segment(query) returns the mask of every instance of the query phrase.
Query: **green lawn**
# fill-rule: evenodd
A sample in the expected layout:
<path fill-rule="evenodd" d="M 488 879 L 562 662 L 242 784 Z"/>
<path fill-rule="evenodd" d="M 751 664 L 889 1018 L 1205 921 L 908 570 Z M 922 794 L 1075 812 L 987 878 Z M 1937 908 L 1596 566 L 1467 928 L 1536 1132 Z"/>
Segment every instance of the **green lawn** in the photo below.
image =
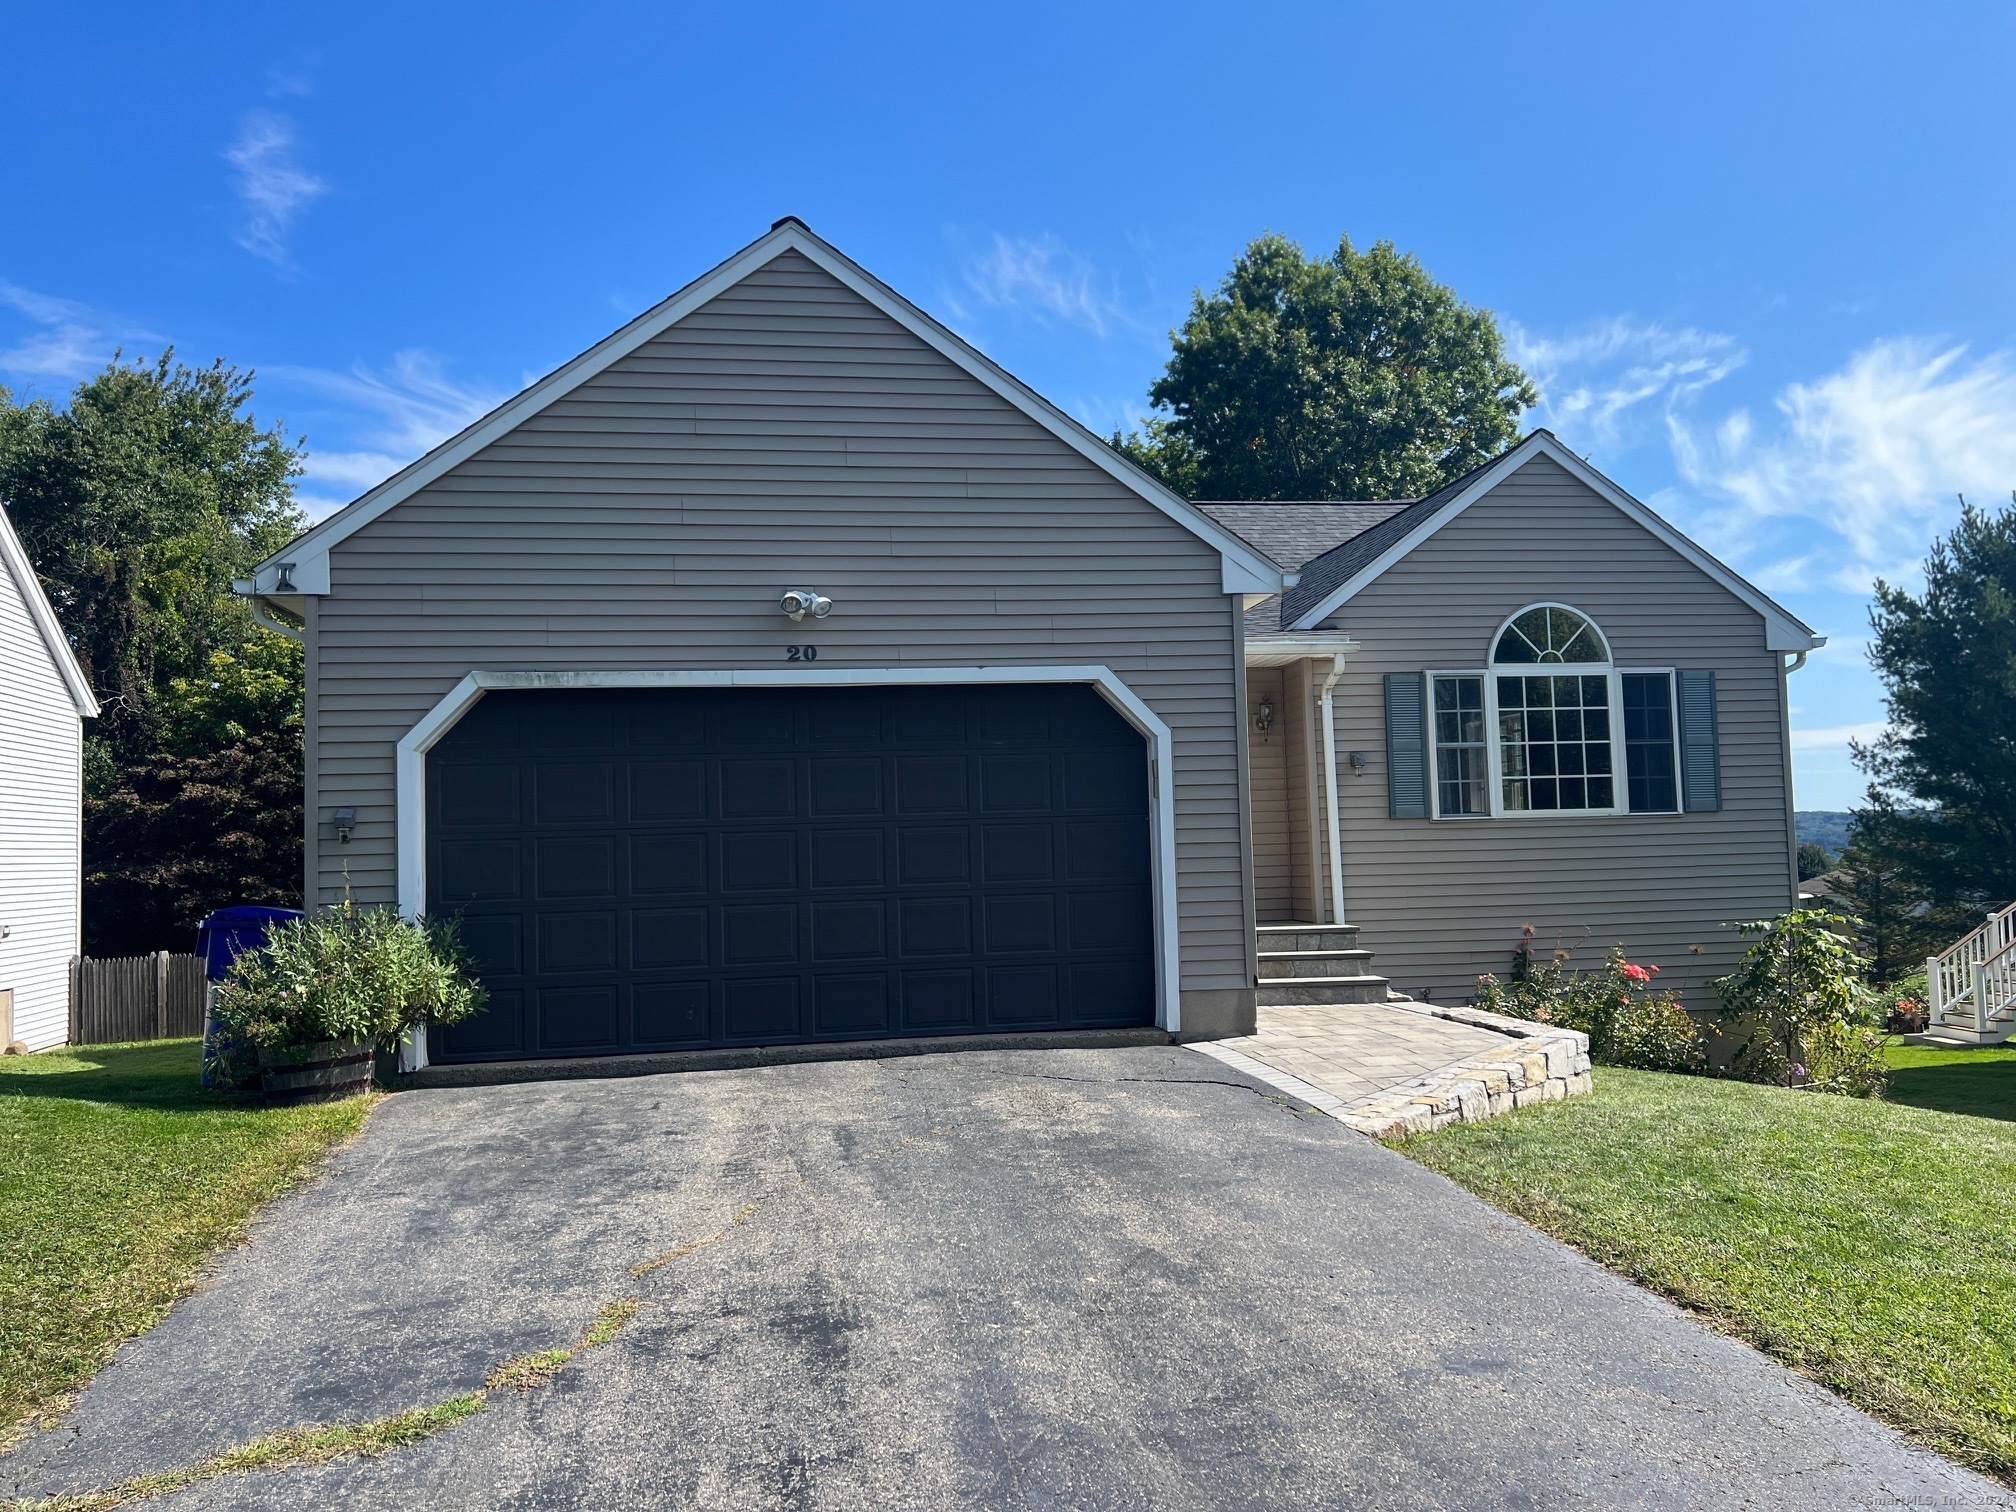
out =
<path fill-rule="evenodd" d="M 197 1087 L 198 1043 L 180 1040 L 0 1058 L 0 1434 L 94 1374 L 118 1343 L 150 1327 L 197 1276 L 207 1256 L 241 1235 L 255 1209 L 299 1179 L 331 1146 L 363 1126 L 371 1098 L 277 1110 L 203 1094 Z"/>
<path fill-rule="evenodd" d="M 1898 1101 L 1875 1103 L 1720 1080 L 1598 1068 L 1594 1095 L 1403 1141 L 1397 1148 L 1490 1201 L 1745 1338 L 1916 1437 L 1985 1472 L 2016 1485 L 2016 1122 L 2009 1121 L 2016 1058 L 1992 1053 L 1898 1050 Z"/>
<path fill-rule="evenodd" d="M 1892 1043 L 1886 1054 L 1891 1070 L 1887 1100 L 1912 1106 L 2016 1122 L 2016 1043 L 1995 1046 L 1948 1049 Z"/>

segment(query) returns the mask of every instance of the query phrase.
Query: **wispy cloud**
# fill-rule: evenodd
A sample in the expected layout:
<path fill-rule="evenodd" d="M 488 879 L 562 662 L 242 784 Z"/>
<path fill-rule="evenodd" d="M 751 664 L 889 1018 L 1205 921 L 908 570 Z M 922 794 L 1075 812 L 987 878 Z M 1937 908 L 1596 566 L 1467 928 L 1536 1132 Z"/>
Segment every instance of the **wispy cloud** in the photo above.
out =
<path fill-rule="evenodd" d="M 1886 721 L 1872 721 L 1815 729 L 1794 729 L 1791 733 L 1791 744 L 1794 752 L 1846 751 L 1851 741 L 1867 743 L 1880 738 L 1889 728 Z"/>
<path fill-rule="evenodd" d="M 387 370 L 374 370 L 360 363 L 345 373 L 316 368 L 280 367 L 266 369 L 268 377 L 307 389 L 359 417 L 352 431 L 362 446 L 347 450 L 310 448 L 305 464 L 301 503 L 315 517 L 380 482 L 501 403 L 508 395 L 488 386 L 457 381 L 446 374 L 439 358 L 422 350 L 398 352 Z"/>
<path fill-rule="evenodd" d="M 1041 321 L 1078 325 L 1103 338 L 1116 328 L 1136 325 L 1114 293 L 1102 285 L 1091 264 L 1054 237 L 1012 238 L 996 233 L 986 249 L 968 258 L 963 271 L 965 289 L 985 307 L 1014 312 Z"/>
<path fill-rule="evenodd" d="M 1813 382 L 1790 384 L 1774 400 L 1775 416 L 1761 421 L 1738 408 L 1713 424 L 1695 424 L 1689 416 L 1669 412 L 1668 425 L 1675 462 L 1683 479 L 1717 503 L 1705 525 L 1712 535 L 1731 540 L 1803 537 L 1810 542 L 1814 525 L 1843 545 L 1811 563 L 1845 591 L 1864 591 L 1873 577 L 1921 559 L 1932 537 L 1957 514 L 1956 495 L 1963 492 L 1985 503 L 2005 498 L 2016 483 L 2016 353 L 2001 351 L 1974 358 L 1965 345 L 1918 337 L 1879 339 L 1853 355 L 1842 368 Z"/>
<path fill-rule="evenodd" d="M 286 237 L 298 212 L 327 191 L 327 185 L 298 162 L 294 124 L 285 114 L 256 109 L 246 114 L 238 137 L 222 154 L 235 170 L 236 188 L 245 210 L 245 220 L 236 240 L 253 254 L 284 268 L 288 263 Z"/>
<path fill-rule="evenodd" d="M 1530 374 L 1542 395 L 1534 418 L 1577 446 L 1606 447 L 1655 431 L 1662 417 L 1728 376 L 1744 363 L 1748 355 L 1735 336 L 1614 316 L 1558 335 L 1541 334 L 1512 321 L 1506 322 L 1508 353 Z"/>
<path fill-rule="evenodd" d="M 78 302 L 37 292 L 0 280 L 0 306 L 24 317 L 29 329 L 18 333 L 12 345 L 0 351 L 0 372 L 26 378 L 78 379 L 106 364 L 125 341 L 159 342 L 162 338 L 107 313 Z"/>

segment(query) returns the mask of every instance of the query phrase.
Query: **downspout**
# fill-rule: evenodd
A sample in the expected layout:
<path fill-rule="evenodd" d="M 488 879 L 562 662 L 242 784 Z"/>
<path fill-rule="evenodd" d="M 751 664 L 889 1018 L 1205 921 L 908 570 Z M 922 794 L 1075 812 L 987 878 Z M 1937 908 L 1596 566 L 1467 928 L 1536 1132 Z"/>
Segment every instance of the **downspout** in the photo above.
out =
<path fill-rule="evenodd" d="M 1345 669 L 1345 656 L 1333 655 L 1331 669 L 1324 677 L 1319 690 L 1322 727 L 1328 849 L 1330 857 L 1330 880 L 1332 924 L 1345 924 L 1344 893 L 1342 872 L 1340 811 L 1333 692 Z"/>
<path fill-rule="evenodd" d="M 301 628 L 287 623 L 275 617 L 272 612 L 273 607 L 264 597 L 254 596 L 249 600 L 255 621 L 261 626 L 298 642 L 304 640 Z"/>

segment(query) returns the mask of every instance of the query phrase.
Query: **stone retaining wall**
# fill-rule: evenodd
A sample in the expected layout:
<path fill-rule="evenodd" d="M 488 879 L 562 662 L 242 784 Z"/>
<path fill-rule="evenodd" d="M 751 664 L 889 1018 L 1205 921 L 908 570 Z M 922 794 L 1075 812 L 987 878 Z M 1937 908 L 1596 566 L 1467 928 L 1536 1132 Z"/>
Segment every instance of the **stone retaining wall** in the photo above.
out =
<path fill-rule="evenodd" d="M 1332 1114 L 1361 1132 L 1384 1141 L 1460 1123 L 1476 1122 L 1513 1109 L 1590 1092 L 1591 1082 L 1587 1035 L 1580 1031 L 1507 1017 L 1468 1007 L 1391 1000 L 1386 1007 L 1436 1017 L 1507 1036 L 1510 1043 L 1468 1057 L 1411 1080 L 1341 1105 Z"/>

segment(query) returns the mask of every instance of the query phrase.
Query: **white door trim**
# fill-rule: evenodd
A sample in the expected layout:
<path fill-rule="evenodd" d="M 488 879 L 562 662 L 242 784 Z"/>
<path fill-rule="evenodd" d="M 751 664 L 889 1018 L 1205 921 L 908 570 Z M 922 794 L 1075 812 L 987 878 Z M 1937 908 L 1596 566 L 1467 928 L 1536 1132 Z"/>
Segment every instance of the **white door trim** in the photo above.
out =
<path fill-rule="evenodd" d="M 1150 831 L 1157 973 L 1158 1026 L 1174 1034 L 1181 1026 L 1172 736 L 1168 726 L 1110 669 L 1102 665 L 795 669 L 781 670 L 596 670 L 471 672 L 423 716 L 397 744 L 397 839 L 399 908 L 406 918 L 418 917 L 426 907 L 425 756 L 490 689 L 521 689 L 860 686 L 1078 683 L 1091 685 L 1147 740 L 1153 808 Z"/>

